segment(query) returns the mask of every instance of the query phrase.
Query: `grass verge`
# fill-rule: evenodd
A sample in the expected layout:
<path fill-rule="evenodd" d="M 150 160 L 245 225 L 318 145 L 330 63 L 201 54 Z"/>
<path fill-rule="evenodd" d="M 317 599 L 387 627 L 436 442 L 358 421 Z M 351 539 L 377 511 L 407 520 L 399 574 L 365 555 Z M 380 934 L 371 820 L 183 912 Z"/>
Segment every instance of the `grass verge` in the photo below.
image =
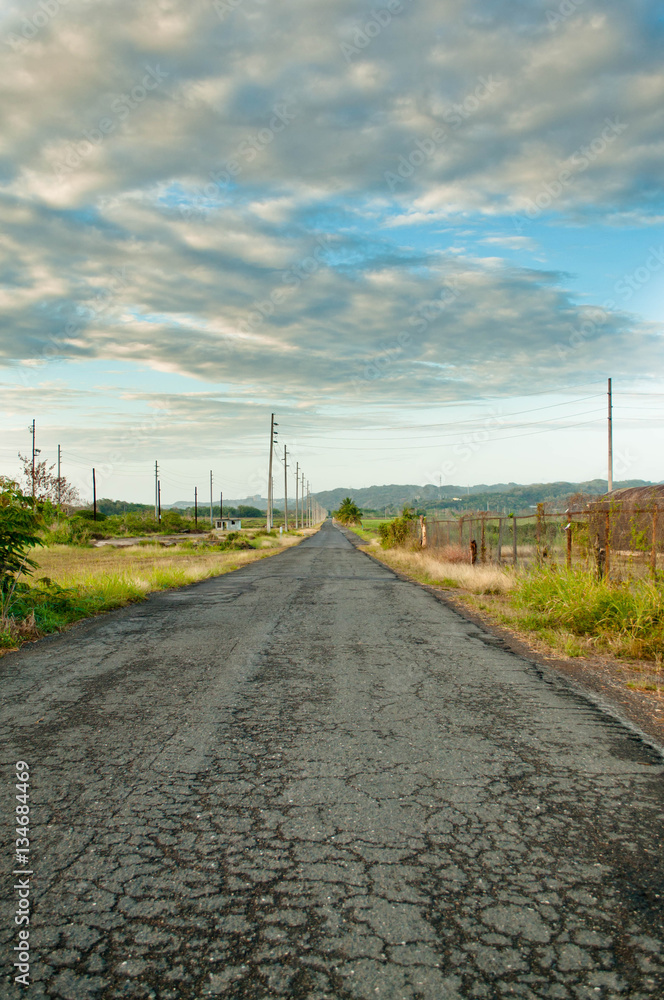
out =
<path fill-rule="evenodd" d="M 203 547 L 187 543 L 167 548 L 156 545 L 139 545 L 121 549 L 113 547 L 93 548 L 59 545 L 36 551 L 39 565 L 29 586 L 18 592 L 8 625 L 0 634 L 0 654 L 63 628 L 76 621 L 145 599 L 149 593 L 181 586 L 227 573 L 253 562 L 273 555 L 301 541 L 306 534 L 290 532 L 280 536 L 256 539 L 259 547 L 234 550 L 220 550 L 213 546 Z"/>

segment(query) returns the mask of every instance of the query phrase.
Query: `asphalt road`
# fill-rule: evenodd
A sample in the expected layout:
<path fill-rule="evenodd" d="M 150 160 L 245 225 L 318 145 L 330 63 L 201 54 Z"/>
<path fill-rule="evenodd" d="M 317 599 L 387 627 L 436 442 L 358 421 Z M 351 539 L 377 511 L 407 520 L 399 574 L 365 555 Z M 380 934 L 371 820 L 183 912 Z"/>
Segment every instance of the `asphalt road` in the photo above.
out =
<path fill-rule="evenodd" d="M 13 986 L 11 964 L 17 933 L 12 875 L 4 878 L 0 945 L 6 974 L 3 998 L 224 998 L 258 1000 L 270 997 L 359 1000 L 457 1000 L 461 998 L 664 998 L 663 757 L 559 678 L 503 649 L 497 640 L 359 551 L 330 523 L 301 546 L 227 575 L 94 620 L 0 660 L 3 805 L 12 807 L 15 760 L 26 760 L 31 774 L 31 986 Z M 14 839 L 5 816 L 5 860 Z"/>

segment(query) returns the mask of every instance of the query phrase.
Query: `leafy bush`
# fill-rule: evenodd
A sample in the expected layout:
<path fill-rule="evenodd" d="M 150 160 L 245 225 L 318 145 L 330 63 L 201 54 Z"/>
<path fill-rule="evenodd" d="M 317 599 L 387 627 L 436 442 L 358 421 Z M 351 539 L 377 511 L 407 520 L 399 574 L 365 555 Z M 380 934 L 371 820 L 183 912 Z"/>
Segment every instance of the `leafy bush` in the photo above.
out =
<path fill-rule="evenodd" d="M 408 507 L 404 507 L 401 516 L 390 521 L 380 524 L 378 528 L 382 548 L 390 548 L 395 546 L 404 545 L 410 536 L 411 529 L 411 525 L 415 518 L 415 515 L 412 509 Z"/>
<path fill-rule="evenodd" d="M 32 572 L 38 563 L 29 555 L 30 548 L 43 545 L 41 530 L 44 524 L 43 515 L 43 505 L 29 496 L 25 496 L 14 481 L 2 480 L 0 487 L 0 627 L 5 628 L 19 589 L 21 576 Z"/>
<path fill-rule="evenodd" d="M 93 510 L 87 509 L 77 511 L 75 516 L 83 520 L 100 522 L 106 520 L 107 516 L 100 511 L 97 511 L 96 519 Z"/>

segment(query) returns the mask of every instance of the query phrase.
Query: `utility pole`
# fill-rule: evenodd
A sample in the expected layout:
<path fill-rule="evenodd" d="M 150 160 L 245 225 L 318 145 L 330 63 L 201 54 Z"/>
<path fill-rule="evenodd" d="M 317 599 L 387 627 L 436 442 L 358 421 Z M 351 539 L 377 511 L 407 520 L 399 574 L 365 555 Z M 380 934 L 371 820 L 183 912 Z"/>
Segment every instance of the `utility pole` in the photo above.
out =
<path fill-rule="evenodd" d="M 93 487 L 93 520 L 96 521 L 97 519 L 97 512 L 96 489 L 96 478 L 95 467 L 92 471 Z"/>
<path fill-rule="evenodd" d="M 288 468 L 287 461 L 287 448 L 284 444 L 284 486 L 285 490 L 284 497 L 284 530 L 288 532 L 288 512 L 287 489 L 287 472 Z"/>
<path fill-rule="evenodd" d="M 32 472 L 31 476 L 32 482 L 32 499 L 35 500 L 36 487 L 35 484 L 36 477 L 35 468 L 35 457 L 40 451 L 35 447 L 36 437 L 36 426 L 34 417 L 31 428 L 32 438 Z"/>
<path fill-rule="evenodd" d="M 214 525 L 213 510 L 213 473 L 210 469 L 210 523 L 212 527 Z"/>
<path fill-rule="evenodd" d="M 301 524 L 303 528 L 306 527 L 305 500 L 305 481 L 304 474 L 305 473 L 301 472 Z"/>
<path fill-rule="evenodd" d="M 274 429 L 279 424 L 274 421 L 274 413 L 271 414 L 270 439 L 268 477 L 268 497 L 267 510 L 266 527 L 268 531 L 272 529 L 273 523 L 273 455 L 275 433 L 278 434 Z"/>
<path fill-rule="evenodd" d="M 295 494 L 295 530 L 298 530 L 298 511 L 299 489 L 298 490 L 299 482 L 299 461 L 296 464 L 296 471 Z"/>
<path fill-rule="evenodd" d="M 311 505 L 310 484 L 307 479 L 307 526 L 311 528 Z"/>
<path fill-rule="evenodd" d="M 161 500 L 160 481 L 158 481 L 157 487 L 158 509 L 158 523 L 161 524 Z"/>
<path fill-rule="evenodd" d="M 608 478 L 608 493 L 612 492 L 613 488 L 613 451 L 612 428 L 612 380 L 610 377 L 608 380 Z"/>
<path fill-rule="evenodd" d="M 57 503 L 60 507 L 61 499 L 61 446 L 58 444 L 57 463 L 58 474 L 57 483 Z"/>
<path fill-rule="evenodd" d="M 223 492 L 220 492 L 220 519 L 223 519 Z"/>
<path fill-rule="evenodd" d="M 158 505 L 159 507 L 158 486 L 158 475 L 159 471 L 158 467 L 158 463 L 159 462 L 155 461 L 155 521 L 158 522 L 159 516 Z"/>
<path fill-rule="evenodd" d="M 198 515 L 198 491 L 196 486 L 195 488 L 195 500 L 194 509 L 195 529 L 197 529 Z"/>

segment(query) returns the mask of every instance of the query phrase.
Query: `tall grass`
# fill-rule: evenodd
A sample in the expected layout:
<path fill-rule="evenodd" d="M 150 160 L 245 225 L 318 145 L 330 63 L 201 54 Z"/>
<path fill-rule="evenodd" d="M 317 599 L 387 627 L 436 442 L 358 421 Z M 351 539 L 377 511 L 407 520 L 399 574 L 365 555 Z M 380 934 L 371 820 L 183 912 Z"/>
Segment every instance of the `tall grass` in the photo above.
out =
<path fill-rule="evenodd" d="M 514 576 L 493 565 L 472 565 L 455 561 L 450 561 L 427 550 L 412 550 L 401 546 L 383 550 L 374 544 L 369 551 L 393 568 L 412 576 L 420 582 L 439 586 L 464 589 L 477 594 L 500 594 L 508 592 L 514 584 Z"/>
<path fill-rule="evenodd" d="M 570 635 L 592 639 L 593 647 L 624 657 L 650 659 L 660 659 L 664 650 L 664 588 L 661 583 L 639 580 L 622 583 L 612 583 L 597 579 L 587 572 L 542 570 L 517 577 L 511 600 L 520 613 L 520 624 L 539 633 L 562 631 Z"/>

